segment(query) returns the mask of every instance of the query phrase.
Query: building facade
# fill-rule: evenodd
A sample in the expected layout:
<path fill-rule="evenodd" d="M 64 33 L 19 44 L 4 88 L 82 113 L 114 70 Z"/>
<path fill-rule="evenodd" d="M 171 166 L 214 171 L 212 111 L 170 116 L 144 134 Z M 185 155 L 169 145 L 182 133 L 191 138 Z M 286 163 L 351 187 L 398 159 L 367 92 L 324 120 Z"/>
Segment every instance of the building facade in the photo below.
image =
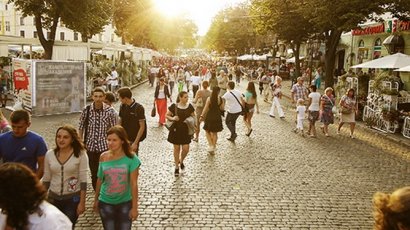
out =
<path fill-rule="evenodd" d="M 38 38 L 38 34 L 35 25 L 34 17 L 31 16 L 23 17 L 22 12 L 18 11 L 12 3 L 8 3 L 8 0 L 0 0 L 0 35 L 4 35 L 17 36 L 25 38 Z M 109 43 L 121 43 L 121 38 L 115 34 L 115 30 L 114 25 L 110 24 L 105 26 L 103 32 L 100 33 L 93 36 L 90 40 L 94 42 Z M 81 41 L 81 34 L 65 27 L 63 22 L 60 21 L 57 28 L 56 32 L 55 41 Z M 42 29 L 47 39 L 49 35 L 48 30 Z"/>

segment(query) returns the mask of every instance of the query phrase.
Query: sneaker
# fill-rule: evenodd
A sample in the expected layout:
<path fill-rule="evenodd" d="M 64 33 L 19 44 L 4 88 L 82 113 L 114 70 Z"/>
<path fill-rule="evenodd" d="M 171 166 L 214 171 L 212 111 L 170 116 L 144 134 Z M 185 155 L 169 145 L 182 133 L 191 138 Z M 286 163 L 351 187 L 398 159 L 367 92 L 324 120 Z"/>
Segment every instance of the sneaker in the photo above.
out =
<path fill-rule="evenodd" d="M 235 140 L 235 138 L 231 137 L 226 139 L 229 141 L 234 142 Z"/>
<path fill-rule="evenodd" d="M 281 116 L 280 119 L 285 119 L 285 117 L 283 116 Z"/>
<path fill-rule="evenodd" d="M 297 133 L 298 129 L 296 128 L 295 127 L 292 131 L 295 133 Z"/>
<path fill-rule="evenodd" d="M 207 151 L 209 152 L 213 152 L 214 151 L 214 147 L 213 146 L 209 146 Z M 229 139 L 228 138 L 228 140 L 229 140 Z"/>
<path fill-rule="evenodd" d="M 353 134 L 350 134 L 350 138 L 352 139 L 356 139 L 355 138 Z"/>
<path fill-rule="evenodd" d="M 338 129 L 336 133 L 338 135 L 340 135 L 340 131 Z"/>
<path fill-rule="evenodd" d="M 175 168 L 175 172 L 174 173 L 175 177 L 178 177 L 179 175 L 179 168 Z"/>
<path fill-rule="evenodd" d="M 180 163 L 180 167 L 182 171 L 183 170 L 185 169 L 185 165 L 182 163 Z"/>
<path fill-rule="evenodd" d="M 268 115 L 272 118 L 275 118 L 275 116 L 273 115 Z"/>
<path fill-rule="evenodd" d="M 311 138 L 316 138 L 316 135 L 310 135 Z"/>

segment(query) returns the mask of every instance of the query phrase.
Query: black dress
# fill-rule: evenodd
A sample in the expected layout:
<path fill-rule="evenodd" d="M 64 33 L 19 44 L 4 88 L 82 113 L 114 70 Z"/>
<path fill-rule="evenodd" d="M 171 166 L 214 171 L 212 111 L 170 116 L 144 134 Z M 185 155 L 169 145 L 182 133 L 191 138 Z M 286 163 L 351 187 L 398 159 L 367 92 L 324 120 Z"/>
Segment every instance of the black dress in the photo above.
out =
<path fill-rule="evenodd" d="M 219 105 L 216 103 L 210 103 L 209 109 L 206 116 L 203 129 L 210 132 L 219 132 L 223 130 L 222 119 L 220 108 L 220 103 Z M 222 104 L 222 99 L 220 99 L 220 100 Z"/>
<path fill-rule="evenodd" d="M 188 134 L 188 127 L 184 120 L 190 116 L 195 111 L 193 106 L 190 103 L 189 106 L 185 109 L 181 109 L 177 107 L 177 116 L 179 117 L 179 121 L 174 121 L 168 135 L 168 142 L 173 143 L 171 144 L 182 145 L 189 144 L 191 141 L 192 136 Z M 173 104 L 168 108 L 173 114 L 174 117 L 175 115 L 175 104 Z"/>

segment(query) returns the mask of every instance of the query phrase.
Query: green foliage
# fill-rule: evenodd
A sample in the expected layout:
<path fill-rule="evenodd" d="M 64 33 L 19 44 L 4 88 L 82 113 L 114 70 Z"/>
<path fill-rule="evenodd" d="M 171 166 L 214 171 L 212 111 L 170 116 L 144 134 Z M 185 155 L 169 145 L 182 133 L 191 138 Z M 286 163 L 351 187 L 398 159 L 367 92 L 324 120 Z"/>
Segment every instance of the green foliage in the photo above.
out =
<path fill-rule="evenodd" d="M 72 0 L 68 1 L 60 0 L 9 0 L 9 3 L 14 3 L 17 9 L 23 13 L 23 16 L 35 16 L 36 28 L 38 34 L 39 40 L 45 51 L 45 59 L 51 59 L 58 21 L 63 21 L 69 28 L 82 33 L 85 33 L 86 37 L 90 37 L 96 33 L 100 32 L 104 25 L 108 24 L 111 0 Z M 43 31 L 44 28 L 50 31 L 50 35 L 47 39 Z"/>
<path fill-rule="evenodd" d="M 196 44 L 196 39 L 197 27 L 193 22 L 184 15 L 180 15 L 173 18 L 167 18 L 155 11 L 151 0 L 142 0 L 138 1 L 130 0 L 114 0 L 115 2 L 113 22 L 116 28 L 116 33 L 122 37 L 124 42 L 128 42 L 136 46 L 147 47 L 172 52 L 177 48 L 181 47 L 186 48 L 193 48 Z"/>
<path fill-rule="evenodd" d="M 213 19 L 212 23 L 209 30 L 205 36 L 203 44 L 204 48 L 211 50 L 215 50 L 219 52 L 227 51 L 230 52 L 234 52 L 235 50 L 239 53 L 244 53 L 246 48 L 255 47 L 256 43 L 256 34 L 253 28 L 251 20 L 251 16 L 249 10 L 249 5 L 245 4 L 241 4 L 237 6 L 229 8 L 219 12 Z"/>
<path fill-rule="evenodd" d="M 310 21 L 310 18 L 304 14 L 304 0 L 252 0 L 251 14 L 253 17 L 252 22 L 258 32 L 263 34 L 271 30 L 279 39 L 284 41 L 289 44 L 293 44 L 292 48 L 295 56 L 296 76 L 300 76 L 300 63 L 299 56 L 301 43 L 305 41 L 315 32 L 314 27 Z"/>
<path fill-rule="evenodd" d="M 94 35 L 99 33 L 103 31 L 105 25 L 109 24 L 112 14 L 112 0 L 71 0 L 66 2 L 66 9 L 62 13 L 61 17 L 67 28 L 71 29 L 80 33 L 81 33 L 83 42 L 85 42 L 89 39 Z"/>

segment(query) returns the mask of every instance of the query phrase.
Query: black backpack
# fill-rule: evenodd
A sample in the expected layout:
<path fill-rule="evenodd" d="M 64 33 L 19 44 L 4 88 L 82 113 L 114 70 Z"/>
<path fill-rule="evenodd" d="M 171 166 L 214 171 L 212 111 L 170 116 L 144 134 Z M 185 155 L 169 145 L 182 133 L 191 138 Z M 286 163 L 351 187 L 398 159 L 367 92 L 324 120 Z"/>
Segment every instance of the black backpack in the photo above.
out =
<path fill-rule="evenodd" d="M 140 139 L 140 143 L 141 142 L 146 139 L 147 133 L 147 123 L 145 119 L 145 127 L 144 132 Z M 136 102 L 133 107 L 131 107 L 132 111 L 133 109 L 136 115 L 137 113 L 137 109 L 141 106 L 142 108 L 142 105 Z M 144 112 L 145 114 L 145 109 Z"/>

